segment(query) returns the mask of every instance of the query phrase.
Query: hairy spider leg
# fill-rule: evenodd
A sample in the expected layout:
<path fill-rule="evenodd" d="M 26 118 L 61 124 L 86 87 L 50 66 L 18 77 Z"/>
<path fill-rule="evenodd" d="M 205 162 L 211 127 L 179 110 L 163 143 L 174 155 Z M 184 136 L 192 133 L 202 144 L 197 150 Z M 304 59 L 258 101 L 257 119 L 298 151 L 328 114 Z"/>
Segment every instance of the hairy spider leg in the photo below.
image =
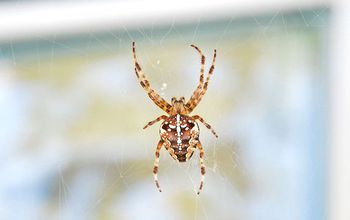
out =
<path fill-rule="evenodd" d="M 147 122 L 149 123 L 142 128 L 145 129 L 150 126 L 157 122 L 162 121 L 160 120 L 165 120 L 169 117 L 167 116 L 164 115 L 160 116 L 154 120 L 149 122 Z"/>
<path fill-rule="evenodd" d="M 201 61 L 200 78 L 199 83 L 196 89 L 193 93 L 189 100 L 186 104 L 187 108 L 194 110 L 193 109 L 193 105 L 196 99 L 200 94 L 202 90 L 204 82 L 204 73 L 205 61 L 205 57 L 200 49 L 196 46 L 192 44 L 191 46 L 196 49 L 201 57 Z"/>
<path fill-rule="evenodd" d="M 161 139 L 158 144 L 156 149 L 155 156 L 153 172 L 154 179 L 156 186 L 160 193 L 162 191 L 159 184 L 158 179 L 158 168 L 159 164 L 160 150 L 164 143 Z"/>
<path fill-rule="evenodd" d="M 134 57 L 135 71 L 136 75 L 141 85 L 145 90 L 150 98 L 156 105 L 169 114 L 171 111 L 172 106 L 167 102 L 158 94 L 151 88 L 150 84 L 145 75 L 139 63 L 138 63 L 136 55 L 135 42 L 132 43 L 133 59 Z"/>
<path fill-rule="evenodd" d="M 197 144 L 197 145 L 200 155 L 200 159 L 201 173 L 201 177 L 199 189 L 197 193 L 199 195 L 203 188 L 204 182 L 205 173 L 206 173 L 204 162 L 204 151 L 200 142 L 199 140 Z"/>
<path fill-rule="evenodd" d="M 165 139 L 164 141 L 163 139 L 158 142 L 158 143 L 155 154 L 155 158 L 153 172 L 154 179 L 156 186 L 160 193 L 161 191 L 162 193 L 158 179 L 158 169 L 159 165 L 160 149 L 164 146 L 168 152 L 169 152 L 174 159 L 177 160 L 177 156 L 175 155 L 174 151 L 171 147 L 171 143 L 167 140 Z"/>
<path fill-rule="evenodd" d="M 206 126 L 213 134 L 217 139 L 218 137 L 218 136 L 214 130 L 211 126 L 212 125 L 210 125 L 204 121 L 204 119 L 198 115 L 195 115 L 191 117 L 195 120 L 198 120 Z"/>
<path fill-rule="evenodd" d="M 189 113 L 193 111 L 194 108 L 198 105 L 202 98 L 205 94 L 207 90 L 208 84 L 209 81 L 211 76 L 213 73 L 215 67 L 216 59 L 216 50 L 215 48 L 214 53 L 212 64 L 209 70 L 209 72 L 206 78 L 206 80 L 203 86 L 203 87 L 199 93 L 192 99 L 192 96 L 190 101 L 186 103 L 186 107 Z"/>

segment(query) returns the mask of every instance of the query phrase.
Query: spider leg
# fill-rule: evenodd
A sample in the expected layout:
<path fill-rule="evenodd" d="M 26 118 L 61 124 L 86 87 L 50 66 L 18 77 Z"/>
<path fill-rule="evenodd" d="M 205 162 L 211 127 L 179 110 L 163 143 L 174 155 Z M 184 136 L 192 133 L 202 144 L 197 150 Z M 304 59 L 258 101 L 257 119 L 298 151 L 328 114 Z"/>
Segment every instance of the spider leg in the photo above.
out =
<path fill-rule="evenodd" d="M 199 103 L 206 92 L 210 78 L 213 73 L 215 67 L 216 59 L 216 49 L 215 49 L 212 63 L 211 67 L 210 67 L 208 75 L 207 75 L 205 83 L 201 82 L 200 83 L 197 88 L 195 92 L 190 99 L 186 104 L 186 107 L 189 113 L 193 111 L 193 110 Z"/>
<path fill-rule="evenodd" d="M 200 94 L 202 90 L 204 81 L 204 73 L 205 61 L 205 57 L 202 52 L 197 46 L 193 45 L 190 45 L 197 50 L 201 57 L 201 63 L 200 76 L 200 80 L 198 85 L 196 89 L 193 93 L 189 100 L 186 104 L 186 107 L 192 111 L 194 107 L 193 108 L 194 102 Z"/>
<path fill-rule="evenodd" d="M 172 112 L 171 111 L 172 106 L 167 102 L 151 88 L 150 84 L 145 75 L 138 61 L 137 61 L 135 45 L 135 42 L 132 43 L 132 48 L 133 56 L 135 67 L 135 72 L 138 79 L 141 85 L 145 90 L 152 101 L 159 107 L 163 110 L 168 113 Z"/>
<path fill-rule="evenodd" d="M 201 63 L 200 76 L 200 80 L 199 85 L 202 85 L 204 81 L 204 75 L 205 61 L 205 57 L 202 52 L 197 46 L 192 44 L 191 47 L 195 48 L 197 50 L 201 57 Z"/>
<path fill-rule="evenodd" d="M 204 119 L 198 115 L 195 115 L 191 117 L 195 120 L 198 120 L 202 123 L 210 130 L 211 130 L 211 131 L 216 138 L 218 138 L 218 136 L 214 130 L 211 126 L 212 125 L 210 125 L 204 121 Z"/>
<path fill-rule="evenodd" d="M 192 111 L 194 107 L 194 102 L 200 94 L 202 90 L 204 81 L 204 73 L 205 61 L 205 57 L 202 52 L 197 46 L 193 45 L 190 45 L 197 50 L 201 57 L 201 61 L 200 78 L 199 83 L 196 89 L 193 93 L 189 100 L 186 104 L 186 107 Z"/>
<path fill-rule="evenodd" d="M 168 118 L 167 116 L 163 115 L 161 116 L 160 116 L 154 120 L 149 122 L 147 122 L 149 123 L 142 128 L 145 129 L 148 127 L 161 120 L 164 120 Z"/>
<path fill-rule="evenodd" d="M 154 179 L 156 186 L 160 193 L 162 191 L 159 184 L 158 179 L 158 168 L 159 164 L 160 150 L 164 143 L 162 140 L 160 140 L 157 146 L 155 154 L 155 158 L 153 172 Z"/>
<path fill-rule="evenodd" d="M 216 60 L 216 49 L 214 49 L 214 54 L 212 64 L 209 70 L 209 72 L 207 76 L 206 80 L 203 87 L 203 91 L 202 91 L 201 95 L 202 97 L 205 93 L 207 89 L 209 80 L 210 80 L 211 75 L 212 75 L 215 68 Z"/>
<path fill-rule="evenodd" d="M 200 154 L 200 158 L 201 174 L 201 179 L 199 189 L 200 190 L 196 193 L 199 195 L 202 190 L 204 183 L 204 179 L 206 171 L 205 169 L 204 160 L 204 151 L 200 142 L 199 140 L 197 144 L 197 146 Z"/>

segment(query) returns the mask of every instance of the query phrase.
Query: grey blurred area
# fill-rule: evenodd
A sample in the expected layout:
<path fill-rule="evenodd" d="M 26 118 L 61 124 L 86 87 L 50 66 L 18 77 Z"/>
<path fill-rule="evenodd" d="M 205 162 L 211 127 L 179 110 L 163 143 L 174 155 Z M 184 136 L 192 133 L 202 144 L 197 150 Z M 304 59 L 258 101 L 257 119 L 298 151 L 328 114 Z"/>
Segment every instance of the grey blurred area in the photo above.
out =
<path fill-rule="evenodd" d="M 328 7 L 319 7 L 269 11 L 262 14 L 249 14 L 237 16 L 208 17 L 204 15 L 185 22 L 163 24 L 155 22 L 150 25 L 115 27 L 111 25 L 99 30 L 92 30 L 75 33 L 34 34 L 27 38 L 4 38 L 0 43 L 0 144 L 1 148 L 0 201 L 0 219 L 211 219 L 303 219 L 326 219 L 326 175 L 328 143 L 327 133 L 329 58 L 329 18 L 331 13 Z M 163 149 L 160 156 L 159 179 L 163 192 L 158 192 L 153 181 L 152 170 L 156 145 L 159 139 L 159 123 L 143 131 L 143 125 L 164 113 L 153 104 L 139 84 L 135 75 L 131 51 L 131 41 L 136 41 L 138 58 L 153 88 L 168 101 L 174 96 L 189 98 L 199 82 L 200 58 L 189 44 L 195 44 L 202 49 L 207 59 L 207 73 L 215 47 L 218 51 L 216 68 L 207 93 L 194 113 L 202 116 L 219 134 L 218 140 L 202 125 L 200 137 L 206 154 L 207 173 L 203 192 L 200 196 L 196 195 L 200 177 L 198 151 L 189 162 L 180 165 Z"/>

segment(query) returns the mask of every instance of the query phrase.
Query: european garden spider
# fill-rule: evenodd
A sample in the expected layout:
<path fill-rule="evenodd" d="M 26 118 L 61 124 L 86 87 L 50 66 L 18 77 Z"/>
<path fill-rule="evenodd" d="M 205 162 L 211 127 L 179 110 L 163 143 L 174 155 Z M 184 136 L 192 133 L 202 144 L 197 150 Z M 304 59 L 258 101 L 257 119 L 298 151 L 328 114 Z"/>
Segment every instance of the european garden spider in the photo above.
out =
<path fill-rule="evenodd" d="M 132 45 L 133 55 L 135 66 L 135 73 L 141 85 L 146 91 L 153 102 L 159 107 L 166 112 L 170 116 L 163 115 L 148 123 L 143 129 L 145 129 L 150 126 L 159 121 L 164 120 L 159 131 L 161 139 L 158 143 L 155 154 L 155 157 L 153 173 L 155 183 L 159 191 L 161 192 L 157 176 L 160 152 L 161 147 L 165 147 L 166 149 L 175 160 L 181 162 L 186 162 L 191 158 L 195 149 L 198 148 L 200 153 L 201 179 L 198 194 L 200 193 L 203 187 L 205 171 L 204 158 L 204 151 L 199 140 L 199 128 L 196 120 L 198 120 L 206 126 L 217 137 L 216 132 L 212 129 L 210 125 L 205 122 L 203 118 L 198 115 L 190 116 L 189 115 L 199 103 L 207 90 L 208 82 L 214 70 L 216 59 L 216 49 L 214 52 L 213 61 L 205 82 L 204 81 L 204 77 L 205 57 L 197 46 L 191 45 L 194 48 L 199 52 L 201 58 L 200 81 L 195 91 L 187 103 L 186 104 L 184 96 L 179 99 L 173 97 L 170 104 L 157 94 L 151 87 L 136 57 L 135 42 L 133 42 Z"/>

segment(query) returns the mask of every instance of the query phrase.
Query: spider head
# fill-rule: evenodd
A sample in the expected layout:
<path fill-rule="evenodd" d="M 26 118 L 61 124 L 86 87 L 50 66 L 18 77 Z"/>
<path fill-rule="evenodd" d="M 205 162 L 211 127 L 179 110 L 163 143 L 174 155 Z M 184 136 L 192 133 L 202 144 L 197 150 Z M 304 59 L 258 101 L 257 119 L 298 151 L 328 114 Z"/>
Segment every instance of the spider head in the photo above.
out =
<path fill-rule="evenodd" d="M 180 99 L 178 99 L 174 97 L 171 100 L 173 110 L 173 114 L 186 114 L 187 112 L 187 111 L 185 107 L 185 99 L 184 97 L 180 97 Z"/>

